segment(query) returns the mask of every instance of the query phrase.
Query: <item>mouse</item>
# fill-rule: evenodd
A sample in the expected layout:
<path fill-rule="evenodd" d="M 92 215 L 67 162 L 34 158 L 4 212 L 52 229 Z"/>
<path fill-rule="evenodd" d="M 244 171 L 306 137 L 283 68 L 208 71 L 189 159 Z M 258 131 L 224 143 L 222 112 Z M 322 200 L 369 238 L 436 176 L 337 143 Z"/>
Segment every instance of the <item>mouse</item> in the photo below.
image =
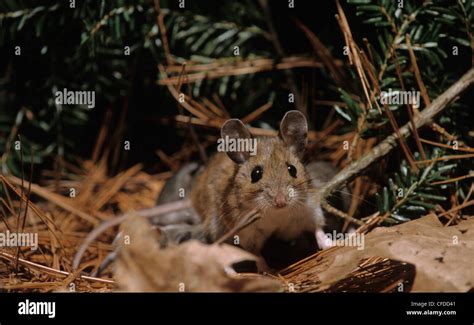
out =
<path fill-rule="evenodd" d="M 295 109 L 286 113 L 280 122 L 278 137 L 259 136 L 254 138 L 247 127 L 240 119 L 228 119 L 221 128 L 221 138 L 236 144 L 248 141 L 256 144 L 252 151 L 234 146 L 236 150 L 228 150 L 217 152 L 197 176 L 191 192 L 191 199 L 193 207 L 202 220 L 201 234 L 210 242 L 214 242 L 235 227 L 241 218 L 252 209 L 257 208 L 260 218 L 256 221 L 240 230 L 228 241 L 260 257 L 264 243 L 272 236 L 285 240 L 291 240 L 308 231 L 313 233 L 320 249 L 327 247 L 325 234 L 323 228 L 326 224 L 324 215 L 316 195 L 315 187 L 320 180 L 311 176 L 302 161 L 308 139 L 308 124 L 305 116 Z"/>
<path fill-rule="evenodd" d="M 341 227 L 341 221 L 333 216 L 324 214 L 319 203 L 318 190 L 338 172 L 328 161 L 313 161 L 306 165 L 302 162 L 308 139 L 308 124 L 305 116 L 300 111 L 292 110 L 286 113 L 280 123 L 278 136 L 253 136 L 243 122 L 238 119 L 227 120 L 221 128 L 221 138 L 242 143 L 246 140 L 254 144 L 253 150 L 231 150 L 232 146 L 213 155 L 205 165 L 195 162 L 185 163 L 172 178 L 166 183 L 157 200 L 158 205 L 187 198 L 191 199 L 191 208 L 150 219 L 151 223 L 160 230 L 160 247 L 165 248 L 193 239 L 210 244 L 214 243 L 232 230 L 247 212 L 257 208 L 260 218 L 231 236 L 226 242 L 233 245 L 237 245 L 259 257 L 260 262 L 258 269 L 267 269 L 268 265 L 262 251 L 267 243 L 294 242 L 304 234 L 312 234 L 320 250 L 328 247 L 324 229 L 330 231 Z M 339 204 L 347 211 L 351 193 L 344 187 Z M 278 243 L 277 252 L 267 249 L 273 256 L 282 254 L 279 247 L 284 247 Z M 114 258 L 109 258 L 100 269 L 104 269 Z"/>

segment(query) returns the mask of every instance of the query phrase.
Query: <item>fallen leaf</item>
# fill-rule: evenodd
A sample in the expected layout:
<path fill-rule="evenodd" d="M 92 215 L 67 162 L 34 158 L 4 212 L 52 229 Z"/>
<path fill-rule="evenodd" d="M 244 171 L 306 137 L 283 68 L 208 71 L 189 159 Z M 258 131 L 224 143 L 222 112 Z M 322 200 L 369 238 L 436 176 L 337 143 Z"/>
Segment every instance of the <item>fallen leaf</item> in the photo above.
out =
<path fill-rule="evenodd" d="M 410 290 L 414 292 L 467 292 L 474 287 L 474 233 L 474 217 L 464 220 L 455 226 L 444 227 L 435 215 L 429 215 L 422 218 L 391 227 L 378 227 L 365 236 L 364 249 L 360 250 L 355 247 L 334 247 L 316 254 L 309 258 L 282 271 L 281 274 L 287 281 L 298 284 L 303 282 L 311 287 L 308 291 L 322 291 L 336 288 L 335 284 L 343 280 L 348 281 L 360 268 L 361 261 L 368 258 L 384 258 L 413 265 L 417 271 Z M 381 287 L 376 287 L 373 291 L 381 291 Z M 384 272 L 378 272 L 380 277 L 384 276 Z M 370 287 L 370 283 L 366 283 L 366 289 Z M 403 291 L 407 291 L 410 287 L 405 287 Z M 359 282 L 362 291 L 363 285 Z"/>
<path fill-rule="evenodd" d="M 237 274 L 231 266 L 246 261 L 256 262 L 256 257 L 251 254 L 236 247 L 227 244 L 217 245 L 207 245 L 194 240 L 189 241 L 177 246 L 171 246 L 160 250 L 158 233 L 154 231 L 145 219 L 137 217 L 132 217 L 123 224 L 123 236 L 125 243 L 121 249 L 116 263 L 115 278 L 119 286 L 119 290 L 137 292 L 161 292 L 165 291 L 208 292 L 278 291 L 282 290 L 281 282 L 266 276 L 256 274 L 251 276 L 247 275 Z"/>

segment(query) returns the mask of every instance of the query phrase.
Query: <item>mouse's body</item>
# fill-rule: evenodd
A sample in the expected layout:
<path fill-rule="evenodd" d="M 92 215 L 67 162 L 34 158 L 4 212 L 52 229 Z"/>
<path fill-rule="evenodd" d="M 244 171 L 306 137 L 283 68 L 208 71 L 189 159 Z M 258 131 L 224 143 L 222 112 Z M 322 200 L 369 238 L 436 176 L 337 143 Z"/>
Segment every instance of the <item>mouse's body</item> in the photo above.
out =
<path fill-rule="evenodd" d="M 321 229 L 324 224 L 324 218 L 313 197 L 314 191 L 309 177 L 299 157 L 290 151 L 281 138 L 257 138 L 257 154 L 243 163 L 236 163 L 226 153 L 220 152 L 213 156 L 203 171 L 198 175 L 191 194 L 193 206 L 196 211 L 203 219 L 205 235 L 211 243 L 235 227 L 239 220 L 255 207 L 259 209 L 260 219 L 243 229 L 237 233 L 239 245 L 248 251 L 259 254 L 264 242 L 273 234 L 282 239 L 287 240 L 294 239 L 304 231 Z M 262 168 L 262 177 L 258 180 L 252 183 L 252 172 L 258 167 Z M 290 175 L 289 166 L 293 166 L 296 171 L 295 177 Z"/>
<path fill-rule="evenodd" d="M 240 120 L 233 119 L 226 122 L 221 131 L 222 138 L 241 140 L 246 139 L 256 139 L 256 151 L 254 156 L 244 151 L 219 152 L 213 156 L 204 169 L 197 177 L 192 190 L 191 197 L 193 207 L 203 220 L 202 229 L 205 237 L 210 242 L 214 242 L 234 228 L 242 217 L 255 208 L 259 210 L 260 219 L 241 230 L 230 241 L 237 243 L 243 248 L 259 256 L 266 239 L 273 235 L 284 240 L 293 240 L 307 230 L 314 233 L 320 248 L 325 247 L 323 228 L 325 224 L 324 216 L 318 201 L 315 186 L 319 180 L 309 175 L 301 160 L 306 146 L 308 128 L 305 116 L 297 111 L 289 111 L 281 121 L 279 137 L 260 137 L 254 138 Z"/>

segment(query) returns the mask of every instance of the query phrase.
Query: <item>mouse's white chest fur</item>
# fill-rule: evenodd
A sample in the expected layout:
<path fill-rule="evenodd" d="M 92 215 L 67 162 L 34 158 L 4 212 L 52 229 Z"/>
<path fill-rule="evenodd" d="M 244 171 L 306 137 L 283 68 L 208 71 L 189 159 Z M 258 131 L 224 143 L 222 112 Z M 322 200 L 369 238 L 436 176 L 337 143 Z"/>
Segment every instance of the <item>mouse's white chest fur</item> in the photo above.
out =
<path fill-rule="evenodd" d="M 268 209 L 262 214 L 260 219 L 242 230 L 237 234 L 239 243 L 242 248 L 259 255 L 263 245 L 268 238 L 274 234 L 279 238 L 285 240 L 291 240 L 296 238 L 304 232 L 309 231 L 314 232 L 324 226 L 324 216 L 319 204 L 312 199 L 308 199 L 307 205 L 295 205 L 280 209 Z"/>

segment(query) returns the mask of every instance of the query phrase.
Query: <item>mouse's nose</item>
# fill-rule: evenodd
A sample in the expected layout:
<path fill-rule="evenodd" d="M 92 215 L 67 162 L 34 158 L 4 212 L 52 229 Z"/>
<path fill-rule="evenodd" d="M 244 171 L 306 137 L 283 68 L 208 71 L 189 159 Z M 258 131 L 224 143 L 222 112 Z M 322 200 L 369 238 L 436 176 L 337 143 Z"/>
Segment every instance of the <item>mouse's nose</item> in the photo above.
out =
<path fill-rule="evenodd" d="M 278 208 L 282 208 L 286 206 L 287 205 L 287 201 L 285 196 L 281 191 L 277 193 L 273 200 L 276 207 Z"/>

